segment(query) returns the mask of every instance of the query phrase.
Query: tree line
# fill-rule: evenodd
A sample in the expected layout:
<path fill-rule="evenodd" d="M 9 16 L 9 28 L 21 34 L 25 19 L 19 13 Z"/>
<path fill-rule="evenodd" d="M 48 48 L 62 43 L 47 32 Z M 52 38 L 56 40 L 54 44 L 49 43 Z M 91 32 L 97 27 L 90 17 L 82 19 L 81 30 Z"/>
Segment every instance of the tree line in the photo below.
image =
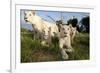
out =
<path fill-rule="evenodd" d="M 67 25 L 72 24 L 73 27 L 77 27 L 77 30 L 80 32 L 85 32 L 89 33 L 90 31 L 90 17 L 89 16 L 83 17 L 79 22 L 77 18 L 73 16 L 73 18 L 72 18 L 67 21 Z M 55 24 L 63 24 L 63 20 L 59 20 L 55 22 L 57 23 Z"/>

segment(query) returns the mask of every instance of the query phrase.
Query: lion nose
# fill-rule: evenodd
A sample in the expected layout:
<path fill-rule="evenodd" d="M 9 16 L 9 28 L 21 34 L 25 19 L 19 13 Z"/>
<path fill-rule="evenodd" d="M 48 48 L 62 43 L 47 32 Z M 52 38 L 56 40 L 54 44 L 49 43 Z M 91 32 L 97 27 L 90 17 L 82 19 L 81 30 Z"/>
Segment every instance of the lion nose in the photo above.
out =
<path fill-rule="evenodd" d="M 67 32 L 64 32 L 64 34 L 67 34 Z"/>

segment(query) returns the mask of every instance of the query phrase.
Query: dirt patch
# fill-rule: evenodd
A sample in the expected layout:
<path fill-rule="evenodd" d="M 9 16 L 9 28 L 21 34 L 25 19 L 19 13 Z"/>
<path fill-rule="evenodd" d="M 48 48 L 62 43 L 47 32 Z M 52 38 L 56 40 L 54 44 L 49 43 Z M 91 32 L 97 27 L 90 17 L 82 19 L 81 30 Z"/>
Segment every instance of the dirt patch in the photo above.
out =
<path fill-rule="evenodd" d="M 49 61 L 55 61 L 60 59 L 61 58 L 59 53 L 49 52 L 50 51 L 38 50 L 40 51 L 35 51 L 32 55 L 32 60 L 36 62 Z"/>

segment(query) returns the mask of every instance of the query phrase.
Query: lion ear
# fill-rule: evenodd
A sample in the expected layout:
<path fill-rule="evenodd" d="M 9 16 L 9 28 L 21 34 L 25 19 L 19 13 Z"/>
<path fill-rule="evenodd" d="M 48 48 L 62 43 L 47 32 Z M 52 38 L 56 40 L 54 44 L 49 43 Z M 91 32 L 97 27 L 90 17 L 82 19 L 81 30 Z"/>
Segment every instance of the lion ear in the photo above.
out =
<path fill-rule="evenodd" d="M 34 9 L 32 12 L 34 16 L 36 11 Z"/>
<path fill-rule="evenodd" d="M 75 30 L 78 28 L 74 27 Z"/>
<path fill-rule="evenodd" d="M 60 29 L 63 25 L 61 24 L 59 24 Z"/>
<path fill-rule="evenodd" d="M 69 27 L 72 28 L 72 24 L 69 24 Z"/>
<path fill-rule="evenodd" d="M 26 11 L 24 11 L 24 15 L 28 14 L 26 12 Z"/>

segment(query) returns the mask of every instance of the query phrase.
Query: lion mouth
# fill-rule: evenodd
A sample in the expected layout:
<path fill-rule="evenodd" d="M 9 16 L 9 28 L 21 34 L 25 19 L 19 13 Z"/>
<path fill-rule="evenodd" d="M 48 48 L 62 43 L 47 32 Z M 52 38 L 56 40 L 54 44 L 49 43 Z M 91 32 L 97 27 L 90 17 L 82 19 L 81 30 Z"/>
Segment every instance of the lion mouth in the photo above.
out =
<path fill-rule="evenodd" d="M 67 35 L 64 35 L 64 37 L 67 37 Z"/>
<path fill-rule="evenodd" d="M 48 35 L 45 35 L 44 38 L 46 41 L 48 39 Z"/>
<path fill-rule="evenodd" d="M 29 22 L 27 21 L 29 20 L 25 19 L 26 22 Z"/>
<path fill-rule="evenodd" d="M 27 18 L 24 18 L 25 21 L 28 22 Z"/>

